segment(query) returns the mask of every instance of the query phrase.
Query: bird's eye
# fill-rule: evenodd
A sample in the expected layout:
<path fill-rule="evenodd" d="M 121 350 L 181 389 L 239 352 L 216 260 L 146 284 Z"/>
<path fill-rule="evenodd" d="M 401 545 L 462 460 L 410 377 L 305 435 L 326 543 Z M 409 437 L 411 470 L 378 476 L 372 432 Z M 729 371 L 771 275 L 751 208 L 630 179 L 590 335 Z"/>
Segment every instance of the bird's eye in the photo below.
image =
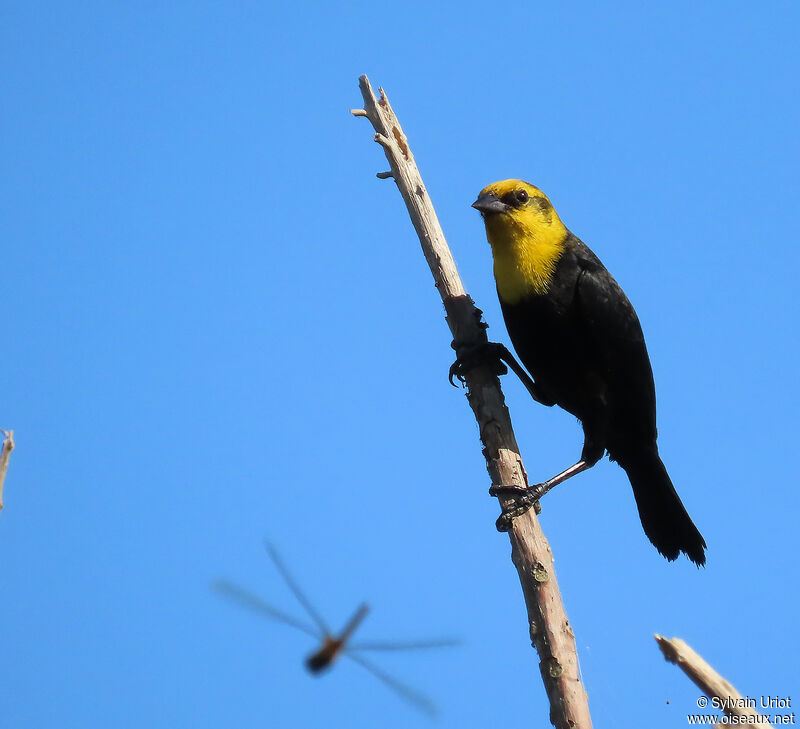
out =
<path fill-rule="evenodd" d="M 516 198 L 519 203 L 522 204 L 526 203 L 528 201 L 529 197 L 528 193 L 524 190 L 518 190 L 516 193 Z"/>

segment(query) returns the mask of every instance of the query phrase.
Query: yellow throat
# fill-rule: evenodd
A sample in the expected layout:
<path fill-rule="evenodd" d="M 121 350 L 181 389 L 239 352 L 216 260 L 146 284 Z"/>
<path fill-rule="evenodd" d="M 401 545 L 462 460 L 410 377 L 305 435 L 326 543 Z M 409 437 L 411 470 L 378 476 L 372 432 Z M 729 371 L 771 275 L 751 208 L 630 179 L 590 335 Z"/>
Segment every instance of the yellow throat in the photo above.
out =
<path fill-rule="evenodd" d="M 556 213 L 546 195 L 534 186 L 519 180 L 505 180 L 488 186 L 481 191 L 481 196 L 491 194 L 508 203 L 506 212 L 485 215 L 484 219 L 488 241 L 491 246 L 494 262 L 494 272 L 499 296 L 504 303 L 515 304 L 527 296 L 546 294 L 559 259 L 565 248 L 568 231 Z M 520 203 L 519 196 L 528 198 Z"/>

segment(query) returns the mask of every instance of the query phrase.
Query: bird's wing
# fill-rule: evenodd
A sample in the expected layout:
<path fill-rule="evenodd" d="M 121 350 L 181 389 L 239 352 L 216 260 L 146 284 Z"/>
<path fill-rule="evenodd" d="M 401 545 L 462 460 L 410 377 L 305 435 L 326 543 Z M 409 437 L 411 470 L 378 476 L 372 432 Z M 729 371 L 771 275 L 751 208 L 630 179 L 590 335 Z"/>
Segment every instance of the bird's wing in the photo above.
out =
<path fill-rule="evenodd" d="M 633 307 L 619 285 L 589 249 L 583 246 L 587 254 L 581 256 L 581 272 L 578 277 L 574 302 L 581 324 L 588 352 L 596 370 L 604 379 L 614 394 L 619 411 L 617 415 L 639 431 L 642 436 L 655 438 L 655 393 L 651 366 L 639 320 Z"/>
<path fill-rule="evenodd" d="M 624 346 L 627 341 L 632 349 L 641 349 L 644 344 L 644 338 L 636 312 L 619 285 L 603 266 L 583 269 L 579 275 L 576 284 L 576 299 L 581 311 L 583 321 L 591 338 L 598 338 Z"/>

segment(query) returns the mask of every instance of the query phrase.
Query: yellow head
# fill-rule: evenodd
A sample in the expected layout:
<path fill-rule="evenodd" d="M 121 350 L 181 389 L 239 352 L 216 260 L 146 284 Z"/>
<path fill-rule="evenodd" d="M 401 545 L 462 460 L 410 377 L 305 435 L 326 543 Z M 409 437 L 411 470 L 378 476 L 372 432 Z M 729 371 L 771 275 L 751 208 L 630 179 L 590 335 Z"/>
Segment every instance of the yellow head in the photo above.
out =
<path fill-rule="evenodd" d="M 473 206 L 482 213 L 494 260 L 494 270 L 499 296 L 506 303 L 513 304 L 528 295 L 546 293 L 558 261 L 564 249 L 568 233 L 546 195 L 535 186 L 520 180 L 511 179 L 494 183 L 483 189 Z"/>

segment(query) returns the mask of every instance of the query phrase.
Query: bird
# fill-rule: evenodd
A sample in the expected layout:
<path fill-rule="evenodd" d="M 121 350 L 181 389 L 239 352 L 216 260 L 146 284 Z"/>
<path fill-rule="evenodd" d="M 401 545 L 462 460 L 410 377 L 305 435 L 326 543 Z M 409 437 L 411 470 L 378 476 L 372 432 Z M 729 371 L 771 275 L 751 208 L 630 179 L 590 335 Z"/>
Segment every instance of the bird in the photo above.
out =
<path fill-rule="evenodd" d="M 523 512 L 554 486 L 595 465 L 606 453 L 628 474 L 645 535 L 663 557 L 672 562 L 682 553 L 699 567 L 706 563 L 706 542 L 684 508 L 658 452 L 655 389 L 651 365 L 639 319 L 624 291 L 593 252 L 564 225 L 546 194 L 532 184 L 514 178 L 493 183 L 483 189 L 472 206 L 481 213 L 492 253 L 495 281 L 503 316 L 511 342 L 526 371 L 502 344 L 490 342 L 471 351 L 456 345 L 458 357 L 450 373 L 463 379 L 465 372 L 489 358 L 504 360 L 521 379 L 534 399 L 545 406 L 557 405 L 580 419 L 585 437 L 579 461 L 547 481 L 530 487 L 496 485 L 489 491 L 494 495 L 518 495 L 518 508 L 508 508 L 498 521 L 498 529 L 507 529 L 511 519 Z"/>

